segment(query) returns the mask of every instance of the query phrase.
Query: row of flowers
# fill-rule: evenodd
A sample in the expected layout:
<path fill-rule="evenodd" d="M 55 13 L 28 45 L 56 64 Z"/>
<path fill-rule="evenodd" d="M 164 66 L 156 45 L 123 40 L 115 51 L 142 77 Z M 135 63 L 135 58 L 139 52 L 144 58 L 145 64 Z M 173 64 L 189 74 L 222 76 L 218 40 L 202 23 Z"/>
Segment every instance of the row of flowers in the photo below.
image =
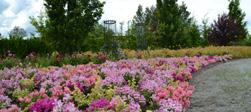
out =
<path fill-rule="evenodd" d="M 228 60 L 230 56 L 196 56 L 194 57 L 172 58 L 157 58 L 145 60 L 136 59 L 128 60 L 122 60 L 115 62 L 107 61 L 102 64 L 90 64 L 74 66 L 68 65 L 61 67 L 35 68 L 19 68 L 5 69 L 0 72 L 0 112 L 16 112 L 20 111 L 39 112 L 96 112 L 131 112 L 152 111 L 161 112 L 170 111 L 181 112 L 186 110 L 190 105 L 190 98 L 195 88 L 189 82 L 192 78 L 192 74 L 204 66 L 213 63 Z"/>

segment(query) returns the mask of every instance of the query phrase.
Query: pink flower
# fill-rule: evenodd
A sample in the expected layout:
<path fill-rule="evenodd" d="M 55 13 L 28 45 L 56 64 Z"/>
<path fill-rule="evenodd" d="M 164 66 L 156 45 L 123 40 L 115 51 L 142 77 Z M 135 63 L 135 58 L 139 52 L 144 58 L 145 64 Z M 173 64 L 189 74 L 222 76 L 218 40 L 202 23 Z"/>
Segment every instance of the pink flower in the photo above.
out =
<path fill-rule="evenodd" d="M 0 109 L 0 112 L 20 112 L 20 108 L 16 105 L 12 105 L 7 109 Z"/>
<path fill-rule="evenodd" d="M 157 96 L 161 98 L 166 98 L 164 97 L 168 96 L 169 92 L 166 90 L 164 89 L 160 89 L 162 90 L 157 90 Z"/>
<path fill-rule="evenodd" d="M 171 93 L 174 92 L 175 88 L 174 87 L 169 85 L 167 88 Z"/>
<path fill-rule="evenodd" d="M 181 95 L 178 91 L 174 91 L 172 97 L 172 99 L 177 100 L 179 100 Z"/>
<path fill-rule="evenodd" d="M 186 96 L 191 97 L 192 95 L 192 91 L 187 91 L 186 94 Z"/>

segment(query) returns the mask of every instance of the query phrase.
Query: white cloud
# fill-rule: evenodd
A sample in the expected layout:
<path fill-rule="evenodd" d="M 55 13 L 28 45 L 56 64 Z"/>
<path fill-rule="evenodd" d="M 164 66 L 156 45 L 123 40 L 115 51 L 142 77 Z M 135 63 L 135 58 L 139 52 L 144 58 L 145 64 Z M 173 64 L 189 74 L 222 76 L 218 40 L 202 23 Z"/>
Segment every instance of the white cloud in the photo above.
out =
<path fill-rule="evenodd" d="M 188 9 L 196 19 L 196 20 L 200 21 L 204 18 L 209 18 L 212 23 L 212 20 L 216 18 L 218 15 L 219 14 L 224 13 L 222 12 L 227 12 L 227 7 L 228 1 L 226 0 L 181 0 L 178 2 L 185 2 L 188 8 Z"/>
<path fill-rule="evenodd" d="M 7 17 L 6 18 L 10 17 L 14 17 L 15 15 L 15 13 L 8 9 L 3 12 L 3 17 Z"/>
<path fill-rule="evenodd" d="M 40 14 L 40 12 L 43 8 L 43 0 L 2 0 L 1 2 L 0 0 L 0 5 L 2 2 L 8 4 L 8 7 L 3 10 L 2 15 L 0 12 L 0 33 L 4 34 L 4 35 L 8 34 L 8 33 L 13 27 L 18 26 L 19 26 L 25 29 L 30 33 L 30 31 L 34 31 L 32 25 L 30 25 L 30 21 L 29 17 L 32 16 L 36 16 Z"/>
<path fill-rule="evenodd" d="M 25 27 L 25 26 L 29 20 L 30 19 L 26 17 L 29 17 L 25 11 L 23 11 L 19 12 L 16 16 L 16 18 L 19 18 L 14 20 L 13 20 L 10 26 L 12 28 L 14 28 L 16 26 L 20 26 Z"/>

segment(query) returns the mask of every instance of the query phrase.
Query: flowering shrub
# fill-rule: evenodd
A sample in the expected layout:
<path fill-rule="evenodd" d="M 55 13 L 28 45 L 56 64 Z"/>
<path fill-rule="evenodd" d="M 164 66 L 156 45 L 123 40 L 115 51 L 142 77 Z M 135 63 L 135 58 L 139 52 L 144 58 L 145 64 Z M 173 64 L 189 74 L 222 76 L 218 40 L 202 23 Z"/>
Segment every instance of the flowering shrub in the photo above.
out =
<path fill-rule="evenodd" d="M 55 106 L 55 100 L 51 99 L 42 99 L 40 100 L 39 100 L 30 106 L 29 111 L 32 112 L 48 112 L 52 111 L 54 106 Z"/>
<path fill-rule="evenodd" d="M 145 60 L 136 59 L 128 60 L 122 60 L 115 62 L 106 61 L 104 64 L 90 64 L 74 66 L 68 65 L 61 67 L 35 68 L 13 68 L 0 71 L 0 112 L 7 111 L 19 111 L 42 112 L 91 112 L 95 111 L 104 112 L 129 112 L 152 111 L 160 112 L 169 111 L 181 112 L 190 106 L 190 98 L 195 88 L 188 81 L 192 79 L 192 73 L 209 64 L 221 61 L 230 58 L 227 56 L 196 56 L 194 57 L 172 58 L 157 58 Z"/>

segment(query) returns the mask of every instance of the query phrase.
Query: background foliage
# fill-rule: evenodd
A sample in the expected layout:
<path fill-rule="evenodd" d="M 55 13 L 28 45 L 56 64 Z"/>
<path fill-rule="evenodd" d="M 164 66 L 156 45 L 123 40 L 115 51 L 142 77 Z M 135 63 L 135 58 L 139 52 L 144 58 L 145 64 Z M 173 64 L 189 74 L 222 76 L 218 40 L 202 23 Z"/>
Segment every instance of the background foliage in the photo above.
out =
<path fill-rule="evenodd" d="M 77 51 L 84 50 L 83 45 L 88 35 L 88 33 L 94 29 L 94 26 L 101 17 L 103 12 L 103 7 L 104 3 L 102 3 L 98 0 L 45 0 L 45 4 L 44 5 L 46 9 L 45 15 L 41 17 L 36 19 L 37 18 L 32 18 L 32 24 L 37 28 L 39 33 L 41 34 L 42 38 L 55 47 L 56 50 L 64 53 Z"/>
<path fill-rule="evenodd" d="M 240 0 L 229 0 L 230 2 L 228 7 L 229 11 L 228 14 L 225 14 L 219 15 L 218 20 L 214 21 L 214 22 L 211 26 L 211 31 L 209 32 L 208 39 L 209 43 L 213 45 L 230 45 L 234 43 L 235 44 L 239 42 L 247 39 L 248 32 L 246 27 L 247 23 L 248 22 L 244 21 L 245 17 L 245 13 L 240 9 Z"/>
<path fill-rule="evenodd" d="M 240 9 L 240 0 L 229 0 L 229 12 L 220 16 L 213 24 L 209 25 L 208 22 L 208 18 L 203 20 L 203 24 L 199 26 L 194 18 L 190 16 L 190 14 L 185 3 L 179 5 L 176 0 L 157 0 L 157 5 L 155 6 L 143 8 L 142 6 L 139 6 L 131 24 L 125 34 L 116 32 L 114 32 L 116 36 L 115 38 L 119 48 L 125 49 L 138 50 L 160 49 L 164 48 L 173 49 L 177 49 L 199 47 L 204 47 L 210 45 L 239 45 L 243 46 L 247 45 L 251 45 L 251 42 L 247 35 L 246 21 L 244 21 L 245 16 L 245 12 Z M 107 32 L 102 24 L 98 23 L 98 21 L 101 17 L 103 12 L 103 6 L 106 4 L 96 0 L 46 0 L 45 5 L 46 10 L 37 17 L 31 17 L 31 22 L 36 29 L 37 29 L 38 35 L 30 35 L 25 32 L 23 28 L 15 27 L 9 33 L 9 37 L 4 37 L 0 36 L 0 56 L 5 58 L 8 51 L 13 53 L 17 58 L 24 58 L 31 53 L 34 52 L 38 55 L 45 56 L 57 51 L 62 55 L 70 55 L 76 52 L 83 52 L 87 51 L 98 52 L 103 51 L 105 41 L 104 36 Z M 137 37 L 139 28 L 137 26 L 138 23 L 142 23 L 143 31 L 142 42 Z M 143 42 L 144 43 L 143 47 L 139 48 Z"/>
<path fill-rule="evenodd" d="M 41 40 L 41 38 L 32 38 L 28 39 L 0 39 L 0 55 L 3 56 L 7 55 L 9 50 L 9 52 L 13 52 L 13 55 L 14 53 L 16 57 L 24 58 L 29 54 L 33 52 L 37 52 L 36 53 L 45 55 L 53 51 L 52 47 L 48 45 L 48 44 Z"/>

